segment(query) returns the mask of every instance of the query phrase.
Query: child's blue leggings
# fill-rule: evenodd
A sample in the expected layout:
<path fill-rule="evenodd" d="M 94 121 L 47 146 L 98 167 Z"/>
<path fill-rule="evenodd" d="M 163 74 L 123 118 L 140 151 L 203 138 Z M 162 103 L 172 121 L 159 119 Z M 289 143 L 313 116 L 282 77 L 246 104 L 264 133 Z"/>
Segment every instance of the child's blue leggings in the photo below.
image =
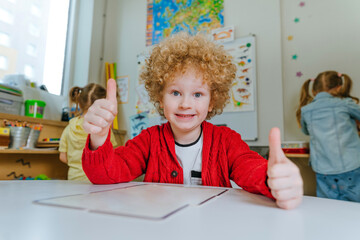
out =
<path fill-rule="evenodd" d="M 352 201 L 356 202 L 360 202 L 360 168 L 356 168 L 358 169 L 340 174 L 322 174 L 316 173 L 316 182 L 317 184 L 316 189 L 316 193 L 318 197 L 328 198 L 342 200 Z"/>

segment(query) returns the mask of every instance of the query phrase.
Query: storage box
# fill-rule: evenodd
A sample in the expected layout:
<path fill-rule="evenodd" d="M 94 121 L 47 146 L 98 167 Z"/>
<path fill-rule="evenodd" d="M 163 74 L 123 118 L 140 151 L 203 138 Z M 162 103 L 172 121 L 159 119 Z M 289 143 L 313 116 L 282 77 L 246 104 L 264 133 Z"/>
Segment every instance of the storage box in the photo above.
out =
<path fill-rule="evenodd" d="M 25 116 L 39 118 L 43 118 L 43 116 L 46 104 L 44 101 L 38 100 L 26 100 L 25 103 Z"/>
<path fill-rule="evenodd" d="M 283 142 L 281 145 L 282 149 L 284 152 L 285 153 L 309 153 L 309 144 L 308 142 L 298 141 L 294 141 L 290 142 Z"/>
<path fill-rule="evenodd" d="M 23 104 L 23 98 L 22 96 L 18 96 L 0 91 L 0 112 L 6 113 L 10 114 L 21 115 L 21 108 Z"/>
<path fill-rule="evenodd" d="M 0 148 L 7 148 L 10 142 L 10 130 L 11 129 L 7 128 L 0 127 Z"/>

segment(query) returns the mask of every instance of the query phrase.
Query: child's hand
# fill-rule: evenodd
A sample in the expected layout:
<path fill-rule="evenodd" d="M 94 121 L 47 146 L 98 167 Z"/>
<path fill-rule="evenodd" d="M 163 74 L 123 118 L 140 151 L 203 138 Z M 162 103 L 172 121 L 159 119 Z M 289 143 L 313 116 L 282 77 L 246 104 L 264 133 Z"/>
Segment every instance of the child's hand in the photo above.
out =
<path fill-rule="evenodd" d="M 90 149 L 96 149 L 104 143 L 106 139 L 111 125 L 117 113 L 116 83 L 114 79 L 109 79 L 107 85 L 107 92 L 106 99 L 99 99 L 95 101 L 85 114 L 84 119 L 83 127 L 86 132 L 91 134 L 91 138 Z"/>
<path fill-rule="evenodd" d="M 270 188 L 272 194 L 276 200 L 276 204 L 281 208 L 288 209 L 292 209 L 296 207 L 301 203 L 303 194 L 303 181 L 299 170 L 297 166 L 287 158 L 281 148 L 280 130 L 278 128 L 274 128 L 270 130 L 269 139 L 269 154 L 268 169 L 267 173 L 268 177 L 268 185 Z"/>

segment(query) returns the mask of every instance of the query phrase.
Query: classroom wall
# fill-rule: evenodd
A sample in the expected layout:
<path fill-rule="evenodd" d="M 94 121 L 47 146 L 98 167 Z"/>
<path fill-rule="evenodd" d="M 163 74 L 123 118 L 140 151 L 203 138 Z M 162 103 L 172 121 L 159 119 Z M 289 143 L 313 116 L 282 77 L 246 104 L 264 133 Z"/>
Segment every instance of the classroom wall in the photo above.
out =
<path fill-rule="evenodd" d="M 353 80 L 353 95 L 360 97 L 360 85 L 359 81 L 360 77 L 360 49 L 359 45 L 360 41 L 360 16 L 359 12 L 360 6 L 360 1 L 356 0 L 319 0 L 305 1 L 304 7 L 298 6 L 301 1 L 295 0 L 281 0 L 282 37 L 283 79 L 283 91 L 285 138 L 287 140 L 308 140 L 307 136 L 303 134 L 297 125 L 295 114 L 296 109 L 299 99 L 301 87 L 304 81 L 310 78 L 315 78 L 318 73 L 327 70 L 334 70 L 339 72 L 348 74 Z M 298 71 L 303 73 L 303 77 L 295 77 Z M 299 57 L 295 60 L 291 59 L 295 53 Z M 292 41 L 287 40 L 289 35 L 294 36 Z M 299 22 L 294 22 L 294 18 L 299 18 Z"/>
<path fill-rule="evenodd" d="M 271 127 L 278 126 L 283 130 L 283 108 L 282 95 L 277 93 L 282 91 L 282 84 L 281 77 L 282 73 L 281 58 L 280 5 L 280 0 L 224 0 L 224 12 L 225 26 L 235 25 L 235 38 L 246 36 L 251 33 L 256 35 L 257 47 L 257 76 L 258 124 L 259 136 L 258 141 L 251 143 L 254 145 L 262 145 L 267 144 L 268 133 Z M 107 4 L 105 38 L 104 59 L 109 62 L 118 62 L 118 76 L 125 75 L 129 75 L 130 79 L 130 88 L 129 103 L 120 105 L 119 115 L 120 113 L 119 124 L 120 128 L 129 131 L 129 116 L 136 114 L 135 103 L 135 85 L 137 77 L 137 54 L 146 51 L 145 42 L 146 20 L 146 0 L 125 0 L 121 1 L 115 0 L 108 0 Z"/>
<path fill-rule="evenodd" d="M 267 145 L 268 132 L 272 126 L 281 127 L 284 141 L 303 140 L 309 139 L 300 130 L 296 123 L 295 114 L 301 85 L 307 78 L 315 77 L 318 72 L 331 69 L 349 74 L 353 80 L 353 95 L 360 97 L 360 85 L 357 80 L 360 76 L 360 60 L 359 56 L 360 48 L 356 46 L 360 39 L 360 16 L 357 11 L 360 7 L 360 1 L 354 0 L 314 0 L 310 1 L 286 0 L 225 0 L 224 6 L 225 26 L 234 25 L 237 38 L 253 33 L 257 38 L 257 82 L 259 139 L 255 142 L 248 142 L 252 145 Z M 146 50 L 145 44 L 146 0 L 112 0 L 102 1 L 86 0 L 87 4 L 96 4 L 91 8 L 92 14 L 91 20 L 93 25 L 90 41 L 90 55 L 85 55 L 85 63 L 78 60 L 85 68 L 79 67 L 77 78 L 89 77 L 90 81 L 95 81 L 104 75 L 103 68 L 99 68 L 105 61 L 118 63 L 118 75 L 130 75 L 130 84 L 129 103 L 119 105 L 119 118 L 120 128 L 129 131 L 129 124 L 128 117 L 136 113 L 135 108 L 135 84 L 137 76 L 136 55 Z M 94 37 L 103 33 L 105 38 L 98 38 Z M 304 75 L 300 77 L 295 77 L 298 71 Z M 89 56 L 96 56 L 90 64 Z M 104 84 L 104 78 L 97 81 Z M 293 55 L 297 55 L 297 60 L 292 59 Z M 299 21 L 295 23 L 294 19 L 299 17 Z M 292 40 L 288 40 L 289 35 L 293 36 Z M 104 20 L 102 13 L 107 14 Z M 305 2 L 304 6 L 300 6 L 301 2 Z"/>

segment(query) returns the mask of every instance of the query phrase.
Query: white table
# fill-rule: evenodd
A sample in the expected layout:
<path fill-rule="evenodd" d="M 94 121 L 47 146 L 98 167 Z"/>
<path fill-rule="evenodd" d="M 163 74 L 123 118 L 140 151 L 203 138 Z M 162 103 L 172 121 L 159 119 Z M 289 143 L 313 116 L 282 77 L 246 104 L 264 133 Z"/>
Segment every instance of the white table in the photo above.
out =
<path fill-rule="evenodd" d="M 70 181 L 29 181 L 0 181 L 0 239 L 9 240 L 34 239 L 38 240 L 75 239 L 164 239 L 170 240 L 177 239 L 215 239 L 219 240 L 226 239 L 274 239 L 278 240 L 285 239 L 360 239 L 360 204 L 350 202 L 309 197 L 305 197 L 301 206 L 294 210 L 283 210 L 276 207 L 273 201 L 265 197 L 248 193 L 239 189 L 229 189 L 226 193 L 214 198 L 199 206 L 189 206 L 163 220 L 158 221 L 115 215 L 96 213 L 75 209 L 42 205 L 33 202 L 37 200 L 116 189 L 139 184 L 134 182 L 130 183 L 107 185 L 95 185 Z"/>

